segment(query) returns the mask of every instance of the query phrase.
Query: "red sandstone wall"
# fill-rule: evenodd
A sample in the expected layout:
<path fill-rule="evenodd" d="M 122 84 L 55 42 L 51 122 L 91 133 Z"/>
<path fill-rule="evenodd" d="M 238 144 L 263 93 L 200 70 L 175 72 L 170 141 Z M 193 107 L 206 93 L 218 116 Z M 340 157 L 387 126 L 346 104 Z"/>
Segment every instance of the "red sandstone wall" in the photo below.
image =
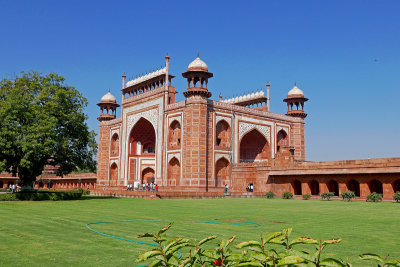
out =
<path fill-rule="evenodd" d="M 97 173 L 98 180 L 97 181 L 98 184 L 105 184 L 108 179 L 109 166 L 110 140 L 111 140 L 110 133 L 110 126 L 100 125 L 99 134 L 98 156 Z"/>
<path fill-rule="evenodd" d="M 291 127 L 291 131 L 290 135 L 291 139 L 291 144 L 295 149 L 294 156 L 294 160 L 305 161 L 305 138 L 304 123 L 292 123 Z"/>

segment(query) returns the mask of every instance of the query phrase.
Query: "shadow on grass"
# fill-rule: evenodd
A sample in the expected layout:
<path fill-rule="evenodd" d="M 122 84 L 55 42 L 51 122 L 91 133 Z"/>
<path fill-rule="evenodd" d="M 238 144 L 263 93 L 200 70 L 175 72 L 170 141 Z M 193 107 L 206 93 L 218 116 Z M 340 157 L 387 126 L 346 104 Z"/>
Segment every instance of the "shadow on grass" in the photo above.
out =
<path fill-rule="evenodd" d="M 85 195 L 83 196 L 82 196 L 81 200 L 88 200 L 103 199 L 119 199 L 118 197 L 110 196 L 97 196 Z"/>

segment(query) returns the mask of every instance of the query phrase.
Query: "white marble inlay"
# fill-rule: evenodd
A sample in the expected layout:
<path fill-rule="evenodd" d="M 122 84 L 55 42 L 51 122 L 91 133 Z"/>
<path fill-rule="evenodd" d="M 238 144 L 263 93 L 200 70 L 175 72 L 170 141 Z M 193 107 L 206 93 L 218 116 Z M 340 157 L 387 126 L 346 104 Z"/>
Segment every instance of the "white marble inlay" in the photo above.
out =
<path fill-rule="evenodd" d="M 232 118 L 219 115 L 216 115 L 216 125 L 219 121 L 223 120 L 226 121 L 229 125 L 231 128 L 231 119 Z"/>
<path fill-rule="evenodd" d="M 168 164 L 173 157 L 177 158 L 180 163 L 181 163 L 180 153 L 169 153 L 168 156 Z"/>
<path fill-rule="evenodd" d="M 239 139 L 240 141 L 243 136 L 243 135 L 250 131 L 250 130 L 255 129 L 259 130 L 264 136 L 271 145 L 270 134 L 270 127 L 263 125 L 254 124 L 245 122 L 240 122 L 239 125 Z"/>
<path fill-rule="evenodd" d="M 230 162 L 231 164 L 231 154 L 229 153 L 216 153 L 215 156 L 215 161 L 216 163 L 219 159 L 224 158 Z"/>
<path fill-rule="evenodd" d="M 277 132 L 278 134 L 280 130 L 281 130 L 285 131 L 287 135 L 289 135 L 289 131 L 288 127 L 281 126 L 277 126 Z"/>

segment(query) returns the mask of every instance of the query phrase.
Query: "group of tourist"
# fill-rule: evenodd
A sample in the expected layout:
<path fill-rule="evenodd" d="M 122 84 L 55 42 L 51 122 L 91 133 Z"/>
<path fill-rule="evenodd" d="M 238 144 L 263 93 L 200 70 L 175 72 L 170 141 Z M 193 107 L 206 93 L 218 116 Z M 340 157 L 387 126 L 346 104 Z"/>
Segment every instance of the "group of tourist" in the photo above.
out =
<path fill-rule="evenodd" d="M 20 186 L 13 184 L 9 184 L 9 190 L 14 193 L 15 193 L 19 191 L 20 191 Z"/>
<path fill-rule="evenodd" d="M 249 192 L 253 192 L 253 184 L 248 184 L 246 187 L 246 191 Z"/>
<path fill-rule="evenodd" d="M 158 192 L 159 186 L 155 183 L 154 182 L 148 183 L 143 183 L 141 187 L 140 182 L 136 181 L 138 182 L 134 182 L 134 184 L 128 184 L 127 187 L 126 191 L 147 191 Z"/>

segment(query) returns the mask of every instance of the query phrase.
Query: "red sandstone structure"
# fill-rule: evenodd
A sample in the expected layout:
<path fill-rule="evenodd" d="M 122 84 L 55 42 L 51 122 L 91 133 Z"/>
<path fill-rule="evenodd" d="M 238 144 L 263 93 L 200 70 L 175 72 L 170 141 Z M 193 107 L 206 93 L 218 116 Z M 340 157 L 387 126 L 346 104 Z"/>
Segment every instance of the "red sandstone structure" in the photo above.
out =
<path fill-rule="evenodd" d="M 171 83 L 174 76 L 169 73 L 169 58 L 167 55 L 165 66 L 151 73 L 126 81 L 126 76 L 122 75 L 122 93 L 121 116 L 117 118 L 117 110 L 120 106 L 110 92 L 103 96 L 99 104 L 101 113 L 98 119 L 100 123 L 98 161 L 98 174 L 73 174 L 61 178 L 49 169 L 37 178 L 37 186 L 61 189 L 70 189 L 88 186 L 98 194 L 111 194 L 143 197 L 151 193 L 127 192 L 125 187 L 136 182 L 145 183 L 156 182 L 159 186 L 159 196 L 164 197 L 213 197 L 224 196 L 224 185 L 229 185 L 231 196 L 260 196 L 271 190 L 281 196 L 285 190 L 299 196 L 305 194 L 316 196 L 325 192 L 334 192 L 335 196 L 340 196 L 341 192 L 353 191 L 359 199 L 364 199 L 372 192 L 382 193 L 385 200 L 391 200 L 394 192 L 400 191 L 400 158 L 315 162 L 306 162 L 304 126 L 306 115 L 304 106 L 307 99 L 296 85 L 289 92 L 287 98 L 283 100 L 289 109 L 285 115 L 273 113 L 269 111 L 269 84 L 267 84 L 267 96 L 261 91 L 229 99 L 210 100 L 212 93 L 208 86 L 208 80 L 214 76 L 209 70 L 207 64 L 198 57 L 191 63 L 182 75 L 187 81 L 187 88 L 183 93 L 186 99 L 175 103 L 175 96 L 177 92 Z M 18 178 L 8 174 L 0 173 L 0 188 L 17 182 Z M 254 192 L 247 192 L 246 187 L 253 184 Z"/>
<path fill-rule="evenodd" d="M 208 86 L 208 80 L 213 77 L 206 63 L 197 57 L 182 75 L 187 81 L 187 88 L 183 93 L 186 99 L 175 103 L 175 96 L 177 92 L 171 83 L 174 76 L 169 73 L 169 58 L 167 55 L 165 67 L 137 78 L 126 81 L 126 75 L 122 76 L 122 92 L 121 117 L 116 117 L 117 100 L 109 92 L 100 101 L 101 114 L 98 119 L 100 123 L 97 186 L 108 192 L 121 192 L 128 184 L 156 182 L 160 187 L 160 195 L 171 197 L 188 196 L 221 196 L 225 183 L 229 186 L 231 194 L 235 196 L 252 195 L 262 195 L 271 190 L 280 195 L 286 191 L 299 195 L 305 194 L 318 195 L 324 192 L 333 192 L 337 197 L 343 192 L 351 190 L 361 199 L 373 192 L 383 193 L 384 199 L 391 199 L 394 192 L 400 190 L 400 158 L 322 162 L 305 162 L 305 138 L 304 127 L 306 115 L 304 106 L 307 99 L 302 91 L 295 85 L 283 101 L 287 103 L 288 110 L 286 115 L 272 113 L 269 109 L 269 84 L 267 84 L 267 98 L 262 91 L 229 99 L 210 100 L 212 93 Z M 254 192 L 246 192 L 247 185 L 253 185 Z"/>

